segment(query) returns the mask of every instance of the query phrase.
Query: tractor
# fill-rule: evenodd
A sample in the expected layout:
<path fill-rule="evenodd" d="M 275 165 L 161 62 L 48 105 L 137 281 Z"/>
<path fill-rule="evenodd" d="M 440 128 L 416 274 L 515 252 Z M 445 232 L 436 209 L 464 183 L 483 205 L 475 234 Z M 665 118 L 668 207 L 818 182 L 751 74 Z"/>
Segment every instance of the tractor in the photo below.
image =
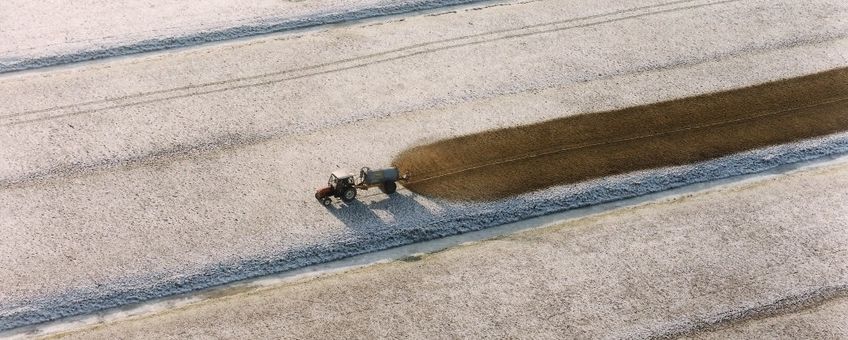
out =
<path fill-rule="evenodd" d="M 357 195 L 357 189 L 366 190 L 373 187 L 379 187 L 382 192 L 389 195 L 395 193 L 397 188 L 396 180 L 405 180 L 406 176 L 401 177 L 397 168 L 392 167 L 388 168 L 373 170 L 367 167 L 362 167 L 358 176 L 342 170 L 335 171 L 330 175 L 327 186 L 316 191 L 315 198 L 325 206 L 332 205 L 331 197 L 335 196 L 346 203 L 353 201 Z"/>

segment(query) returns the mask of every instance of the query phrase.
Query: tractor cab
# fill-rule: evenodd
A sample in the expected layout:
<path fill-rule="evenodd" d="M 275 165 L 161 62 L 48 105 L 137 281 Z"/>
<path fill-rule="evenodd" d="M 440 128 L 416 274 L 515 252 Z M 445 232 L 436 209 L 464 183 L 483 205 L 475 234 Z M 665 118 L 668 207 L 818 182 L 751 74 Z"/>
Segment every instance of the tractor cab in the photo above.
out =
<path fill-rule="evenodd" d="M 342 170 L 338 170 L 333 172 L 332 172 L 329 178 L 327 187 L 321 188 L 316 191 L 315 196 L 323 205 L 328 206 L 331 204 L 331 196 L 339 197 L 341 199 L 345 202 L 351 202 L 356 196 L 356 180 L 353 175 Z"/>
<path fill-rule="evenodd" d="M 338 170 L 333 172 L 332 172 L 328 181 L 328 186 L 333 188 L 334 190 L 338 190 L 342 188 L 355 185 L 355 180 L 352 174 L 346 172 L 342 170 Z"/>

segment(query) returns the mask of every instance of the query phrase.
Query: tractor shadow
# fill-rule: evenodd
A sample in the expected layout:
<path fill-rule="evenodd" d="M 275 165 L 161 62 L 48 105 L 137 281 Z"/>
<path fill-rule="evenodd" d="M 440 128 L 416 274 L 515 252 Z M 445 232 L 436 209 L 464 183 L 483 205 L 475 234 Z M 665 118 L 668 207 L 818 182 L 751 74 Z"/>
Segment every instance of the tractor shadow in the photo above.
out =
<path fill-rule="evenodd" d="M 371 228 L 402 224 L 406 222 L 419 221 L 434 214 L 415 199 L 416 194 L 406 191 L 388 195 L 377 195 L 365 197 L 364 202 L 357 199 L 349 203 L 337 202 L 325 208 L 349 228 L 355 230 L 366 230 Z"/>

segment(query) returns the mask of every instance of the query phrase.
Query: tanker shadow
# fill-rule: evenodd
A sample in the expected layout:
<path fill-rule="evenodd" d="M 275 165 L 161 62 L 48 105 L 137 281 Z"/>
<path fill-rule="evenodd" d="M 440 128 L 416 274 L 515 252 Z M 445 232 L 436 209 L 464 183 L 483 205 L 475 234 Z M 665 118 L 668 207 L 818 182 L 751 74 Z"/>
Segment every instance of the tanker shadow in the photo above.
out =
<path fill-rule="evenodd" d="M 416 200 L 417 194 L 406 191 L 390 195 L 383 195 L 375 200 L 368 200 L 366 204 L 357 199 L 349 203 L 336 202 L 326 209 L 350 229 L 363 231 L 381 227 L 387 227 L 414 221 L 433 216 L 429 210 Z M 389 215 L 381 218 L 376 211 L 383 211 L 387 213 L 381 215 Z"/>

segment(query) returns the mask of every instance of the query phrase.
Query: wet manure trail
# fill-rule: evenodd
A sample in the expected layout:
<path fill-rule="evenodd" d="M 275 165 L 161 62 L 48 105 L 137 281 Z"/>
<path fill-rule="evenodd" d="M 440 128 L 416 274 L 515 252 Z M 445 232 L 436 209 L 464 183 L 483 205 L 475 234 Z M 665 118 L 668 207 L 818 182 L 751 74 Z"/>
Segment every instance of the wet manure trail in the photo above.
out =
<path fill-rule="evenodd" d="M 848 67 L 816 74 L 757 85 L 750 87 L 610 111 L 577 115 L 530 125 L 488 131 L 439 141 L 411 148 L 398 155 L 393 162 L 402 172 L 411 175 L 403 186 L 419 194 L 459 201 L 488 201 L 558 185 L 651 168 L 688 164 L 744 151 L 848 130 Z"/>

